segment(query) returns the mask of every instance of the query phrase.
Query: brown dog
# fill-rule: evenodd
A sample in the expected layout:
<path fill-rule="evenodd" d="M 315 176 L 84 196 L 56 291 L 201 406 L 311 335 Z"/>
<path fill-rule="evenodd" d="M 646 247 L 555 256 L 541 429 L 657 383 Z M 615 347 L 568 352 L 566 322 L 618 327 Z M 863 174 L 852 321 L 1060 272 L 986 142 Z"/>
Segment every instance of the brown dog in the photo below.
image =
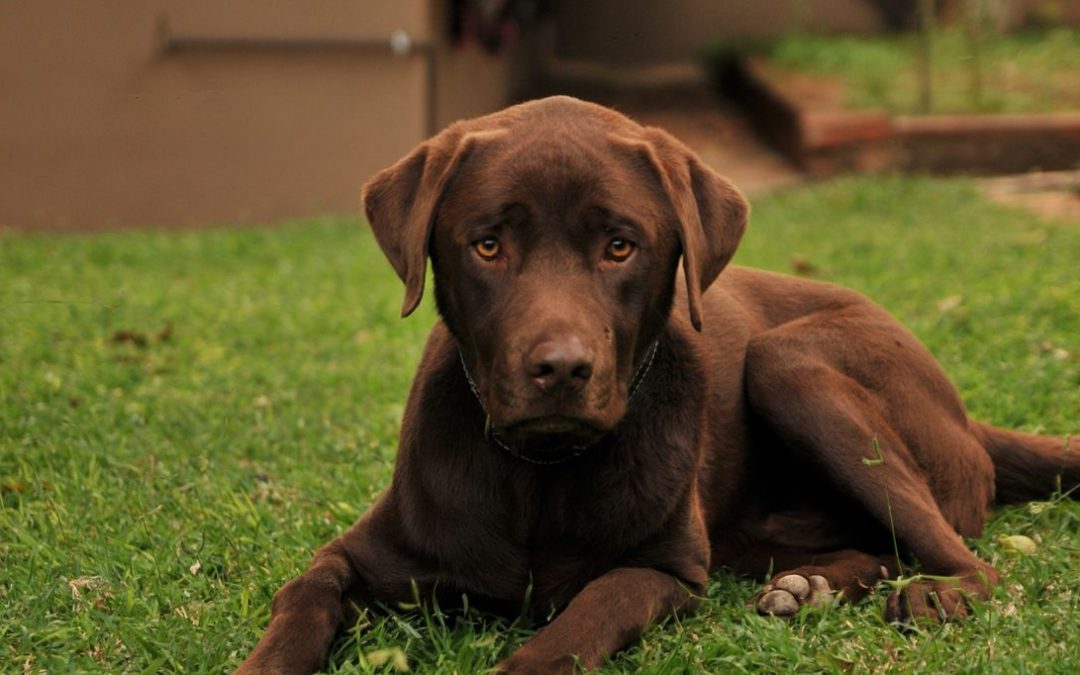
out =
<path fill-rule="evenodd" d="M 269 628 L 240 671 L 309 672 L 322 667 L 336 632 L 372 603 L 412 600 L 414 590 L 518 609 L 530 586 L 532 612 L 562 611 L 498 668 L 513 673 L 563 672 L 596 665 L 664 616 L 693 609 L 712 569 L 723 567 L 754 574 L 781 569 L 758 599 L 759 611 L 784 615 L 833 593 L 857 601 L 879 580 L 898 573 L 890 530 L 927 573 L 953 578 L 911 582 L 887 600 L 889 620 L 964 616 L 968 597 L 985 598 L 999 574 L 967 549 L 960 536 L 978 536 L 992 502 L 1046 497 L 1061 475 L 1067 488 L 1080 482 L 1080 441 L 1003 431 L 971 420 L 945 374 L 917 339 L 865 297 L 836 286 L 741 268 L 725 268 L 743 234 L 749 208 L 740 193 L 669 135 L 592 104 L 556 96 L 453 125 L 374 178 L 365 188 L 365 208 L 379 243 L 406 286 L 404 316 L 421 301 L 427 257 L 432 258 L 439 312 L 408 400 L 392 486 L 348 532 L 318 551 L 309 569 L 277 592 Z"/>

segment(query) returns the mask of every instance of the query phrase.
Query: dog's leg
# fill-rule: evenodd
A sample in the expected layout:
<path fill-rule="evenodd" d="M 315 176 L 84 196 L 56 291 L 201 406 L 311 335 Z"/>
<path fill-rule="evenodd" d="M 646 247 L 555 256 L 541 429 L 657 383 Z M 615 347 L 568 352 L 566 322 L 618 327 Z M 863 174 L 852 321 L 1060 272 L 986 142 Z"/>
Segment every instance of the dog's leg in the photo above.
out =
<path fill-rule="evenodd" d="M 805 605 L 816 605 L 836 601 L 856 602 L 864 597 L 882 580 L 891 578 L 896 575 L 896 562 L 885 558 L 850 549 L 825 554 L 807 555 L 804 563 L 774 575 L 755 597 L 755 605 L 758 612 L 765 615 L 787 616 L 793 614 Z"/>
<path fill-rule="evenodd" d="M 918 557 L 928 574 L 950 579 L 925 580 L 907 584 L 890 599 L 886 614 L 891 621 L 924 618 L 935 620 L 966 615 L 966 597 L 988 598 L 990 588 L 1000 580 L 997 572 L 967 549 L 956 529 L 946 520 L 917 461 L 886 415 L 892 403 L 831 364 L 829 346 L 823 346 L 820 338 L 843 343 L 843 331 L 815 331 L 815 326 L 803 325 L 800 332 L 782 330 L 757 337 L 747 352 L 747 381 L 750 403 L 791 452 L 802 455 L 821 468 L 825 479 L 854 499 L 882 526 L 891 529 L 901 546 Z M 928 402 L 904 414 L 915 415 L 926 425 L 941 425 L 945 413 L 933 402 Z M 956 496 L 973 501 L 973 508 L 986 509 L 978 494 Z M 911 377 L 909 373 L 897 372 L 895 378 Z M 940 452 L 955 452 L 959 449 L 942 448 Z"/>
<path fill-rule="evenodd" d="M 323 667 L 332 642 L 345 616 L 345 597 L 354 593 L 358 579 L 340 538 L 320 549 L 306 572 L 290 581 L 275 594 L 272 606 L 270 624 L 254 650 L 240 666 L 236 673 L 313 673 Z"/>
<path fill-rule="evenodd" d="M 650 568 L 618 568 L 590 582 L 551 623 L 539 631 L 510 657 L 495 668 L 499 672 L 519 674 L 532 673 L 572 673 L 577 667 L 596 668 L 609 656 L 644 632 L 649 626 L 674 613 L 693 611 L 698 601 L 695 592 L 671 575 Z"/>

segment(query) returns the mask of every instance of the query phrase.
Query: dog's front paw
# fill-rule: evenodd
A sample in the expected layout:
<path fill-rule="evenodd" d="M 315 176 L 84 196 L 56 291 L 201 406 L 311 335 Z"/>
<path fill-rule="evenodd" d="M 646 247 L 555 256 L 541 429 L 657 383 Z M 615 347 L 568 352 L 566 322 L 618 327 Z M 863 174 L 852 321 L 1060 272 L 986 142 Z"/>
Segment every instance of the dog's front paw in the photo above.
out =
<path fill-rule="evenodd" d="M 968 616 L 972 601 L 988 600 L 992 588 L 1000 582 L 1000 575 L 990 565 L 985 565 L 980 569 L 970 573 L 949 577 L 910 581 L 902 585 L 889 596 L 886 603 L 885 617 L 890 623 L 901 624 L 937 623 L 960 620 Z"/>
<path fill-rule="evenodd" d="M 824 576 L 816 574 L 805 575 L 795 572 L 778 575 L 769 583 L 764 586 L 756 599 L 755 605 L 759 614 L 775 616 L 792 616 L 804 605 L 818 606 L 834 600 L 836 593 Z"/>

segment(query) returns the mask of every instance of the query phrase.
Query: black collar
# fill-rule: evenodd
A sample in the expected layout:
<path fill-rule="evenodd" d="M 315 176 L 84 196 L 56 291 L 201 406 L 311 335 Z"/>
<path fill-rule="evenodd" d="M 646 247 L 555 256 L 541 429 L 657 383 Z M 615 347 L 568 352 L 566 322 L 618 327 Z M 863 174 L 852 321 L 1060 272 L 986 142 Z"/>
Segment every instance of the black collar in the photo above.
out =
<path fill-rule="evenodd" d="M 465 377 L 472 392 L 485 415 L 485 437 L 492 442 L 514 457 L 535 465 L 554 465 L 563 463 L 576 458 L 595 445 L 604 438 L 582 446 L 568 446 L 560 451 L 546 453 L 543 459 L 530 456 L 522 449 L 515 448 L 505 443 L 497 434 L 490 416 L 487 412 L 474 381 L 467 367 L 462 353 L 459 346 L 459 357 Z M 651 368 L 658 350 L 659 340 L 658 338 L 650 349 L 648 355 L 638 367 L 631 381 L 628 399 L 628 405 L 633 399 L 645 377 Z"/>

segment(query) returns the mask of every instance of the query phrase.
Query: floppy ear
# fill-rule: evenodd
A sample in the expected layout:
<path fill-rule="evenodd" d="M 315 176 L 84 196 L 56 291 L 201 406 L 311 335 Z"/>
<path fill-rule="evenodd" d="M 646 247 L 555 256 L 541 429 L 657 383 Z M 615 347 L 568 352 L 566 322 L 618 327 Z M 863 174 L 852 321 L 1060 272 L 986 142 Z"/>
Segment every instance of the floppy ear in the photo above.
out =
<path fill-rule="evenodd" d="M 378 243 L 406 287 L 402 316 L 409 316 L 418 305 L 423 294 L 430 236 L 439 205 L 456 172 L 479 141 L 493 133 L 489 132 L 464 133 L 457 127 L 451 127 L 421 144 L 401 160 L 379 173 L 364 186 L 362 196 L 366 215 Z"/>
<path fill-rule="evenodd" d="M 616 139 L 621 143 L 630 144 L 654 172 L 675 213 L 682 250 L 682 260 L 688 297 L 690 318 L 694 328 L 700 332 L 702 325 L 701 296 L 731 259 L 747 225 L 749 205 L 739 190 L 724 178 L 708 167 L 686 146 L 659 128 L 644 128 L 644 140 Z"/>

